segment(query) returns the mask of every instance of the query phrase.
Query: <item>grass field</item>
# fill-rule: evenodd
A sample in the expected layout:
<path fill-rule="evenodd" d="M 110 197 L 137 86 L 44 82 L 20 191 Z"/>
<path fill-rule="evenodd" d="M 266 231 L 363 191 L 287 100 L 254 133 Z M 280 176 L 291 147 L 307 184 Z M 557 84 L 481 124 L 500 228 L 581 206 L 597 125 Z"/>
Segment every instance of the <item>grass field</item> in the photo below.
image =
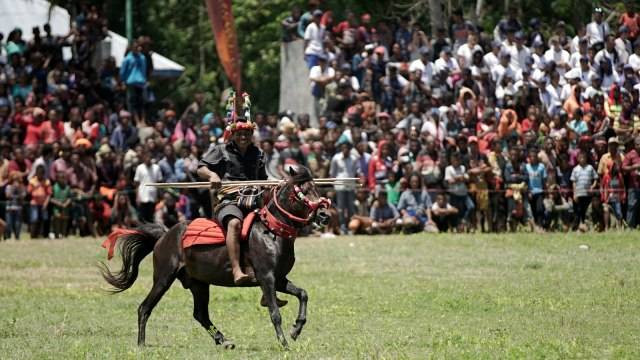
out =
<path fill-rule="evenodd" d="M 213 322 L 238 345 L 234 351 L 215 347 L 207 334 L 192 317 L 192 297 L 176 282 L 153 312 L 147 327 L 147 348 L 137 348 L 137 308 L 151 285 L 151 258 L 144 260 L 139 281 L 129 290 L 116 296 L 107 295 L 95 264 L 106 257 L 99 240 L 87 239 L 5 242 L 0 244 L 0 355 L 1 359 L 152 358 L 181 359 L 226 358 L 287 358 L 291 359 L 346 358 L 487 358 L 640 358 L 640 233 L 628 232 L 607 234 L 499 235 L 434 235 L 317 239 L 309 238 L 297 240 L 297 264 L 289 278 L 309 292 L 308 322 L 298 342 L 290 342 L 290 351 L 282 351 L 278 344 L 266 310 L 258 306 L 259 290 L 212 288 L 210 310 Z M 282 310 L 286 333 L 296 317 L 297 303 L 294 297 L 284 297 L 292 302 Z M 580 244 L 589 244 L 590 250 L 579 249 Z"/>

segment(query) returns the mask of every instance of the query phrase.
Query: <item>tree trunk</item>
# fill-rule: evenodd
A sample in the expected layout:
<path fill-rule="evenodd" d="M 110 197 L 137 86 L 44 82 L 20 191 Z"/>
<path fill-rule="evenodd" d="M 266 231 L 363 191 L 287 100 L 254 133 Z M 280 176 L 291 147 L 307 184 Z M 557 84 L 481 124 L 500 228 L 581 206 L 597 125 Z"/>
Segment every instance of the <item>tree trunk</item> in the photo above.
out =
<path fill-rule="evenodd" d="M 477 19 L 481 18 L 484 5 L 484 0 L 477 0 L 476 4 L 475 13 L 475 18 Z"/>
<path fill-rule="evenodd" d="M 443 0 L 429 0 L 429 9 L 431 28 L 431 34 L 435 36 L 437 29 L 441 28 L 445 28 L 445 20 L 446 20 L 444 12 L 444 5 Z"/>

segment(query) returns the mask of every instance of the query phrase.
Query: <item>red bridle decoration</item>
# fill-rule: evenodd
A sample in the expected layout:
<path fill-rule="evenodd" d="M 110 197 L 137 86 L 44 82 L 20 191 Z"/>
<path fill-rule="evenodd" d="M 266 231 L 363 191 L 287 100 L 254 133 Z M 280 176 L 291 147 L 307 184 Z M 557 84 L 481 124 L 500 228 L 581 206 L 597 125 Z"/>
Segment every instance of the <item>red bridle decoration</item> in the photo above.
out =
<path fill-rule="evenodd" d="M 294 188 L 295 195 L 293 200 L 301 201 L 311 210 L 306 218 L 303 218 L 295 215 L 283 208 L 277 197 L 277 188 L 273 188 L 272 193 L 273 202 L 278 210 L 289 220 L 299 224 L 302 226 L 307 225 L 313 217 L 314 213 L 318 208 L 323 207 L 327 208 L 331 206 L 331 201 L 325 198 L 321 198 L 315 202 L 308 199 L 297 185 Z M 268 210 L 268 205 L 266 205 L 259 211 L 261 219 L 271 232 L 286 239 L 294 239 L 297 235 L 297 228 L 283 222 L 274 215 Z"/>

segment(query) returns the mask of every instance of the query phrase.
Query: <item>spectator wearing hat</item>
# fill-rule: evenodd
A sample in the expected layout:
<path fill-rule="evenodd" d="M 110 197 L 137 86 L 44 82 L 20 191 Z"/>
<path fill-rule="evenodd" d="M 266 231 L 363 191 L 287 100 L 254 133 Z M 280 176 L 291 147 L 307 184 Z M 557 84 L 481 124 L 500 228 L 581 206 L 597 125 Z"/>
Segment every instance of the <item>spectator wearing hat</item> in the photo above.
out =
<path fill-rule="evenodd" d="M 319 57 L 323 55 L 325 51 L 324 48 L 325 28 L 320 23 L 322 15 L 322 10 L 317 9 L 312 12 L 313 17 L 312 21 L 306 28 L 304 33 L 305 47 L 305 58 L 307 63 L 307 67 L 311 69 L 318 64 Z"/>
<path fill-rule="evenodd" d="M 606 36 L 610 33 L 610 29 L 608 23 L 603 20 L 603 9 L 600 7 L 595 7 L 593 14 L 593 21 L 587 25 L 586 30 L 586 35 L 589 39 L 589 46 L 594 48 L 598 51 L 604 47 L 604 43 Z"/>
<path fill-rule="evenodd" d="M 613 162 L 617 162 L 622 163 L 624 160 L 624 155 L 619 152 L 619 141 L 617 137 L 612 137 L 607 140 L 608 148 L 608 152 L 602 155 L 598 164 L 598 168 L 597 169 L 598 175 L 602 176 L 606 175 L 609 171 L 611 167 Z"/>

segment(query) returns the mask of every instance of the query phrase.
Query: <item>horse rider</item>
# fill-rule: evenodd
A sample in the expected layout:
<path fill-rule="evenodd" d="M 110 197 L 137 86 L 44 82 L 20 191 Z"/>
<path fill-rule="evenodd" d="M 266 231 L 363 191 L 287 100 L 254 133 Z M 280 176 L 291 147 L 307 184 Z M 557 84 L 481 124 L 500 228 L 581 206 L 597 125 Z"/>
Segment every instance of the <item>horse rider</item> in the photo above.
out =
<path fill-rule="evenodd" d="M 197 172 L 198 176 L 211 182 L 212 188 L 217 189 L 221 187 L 221 180 L 239 181 L 256 180 L 266 180 L 267 176 L 262 151 L 254 145 L 252 140 L 255 124 L 243 116 L 237 116 L 234 122 L 227 126 L 226 130 L 230 140 L 222 144 L 217 144 L 207 152 L 199 162 Z M 235 194 L 228 194 L 223 196 L 221 203 L 214 214 L 214 218 L 226 229 L 226 243 L 231 263 L 234 283 L 238 285 L 250 282 L 254 280 L 243 271 L 240 265 L 240 246 L 239 241 L 243 219 L 250 209 L 241 209 L 237 203 Z"/>

